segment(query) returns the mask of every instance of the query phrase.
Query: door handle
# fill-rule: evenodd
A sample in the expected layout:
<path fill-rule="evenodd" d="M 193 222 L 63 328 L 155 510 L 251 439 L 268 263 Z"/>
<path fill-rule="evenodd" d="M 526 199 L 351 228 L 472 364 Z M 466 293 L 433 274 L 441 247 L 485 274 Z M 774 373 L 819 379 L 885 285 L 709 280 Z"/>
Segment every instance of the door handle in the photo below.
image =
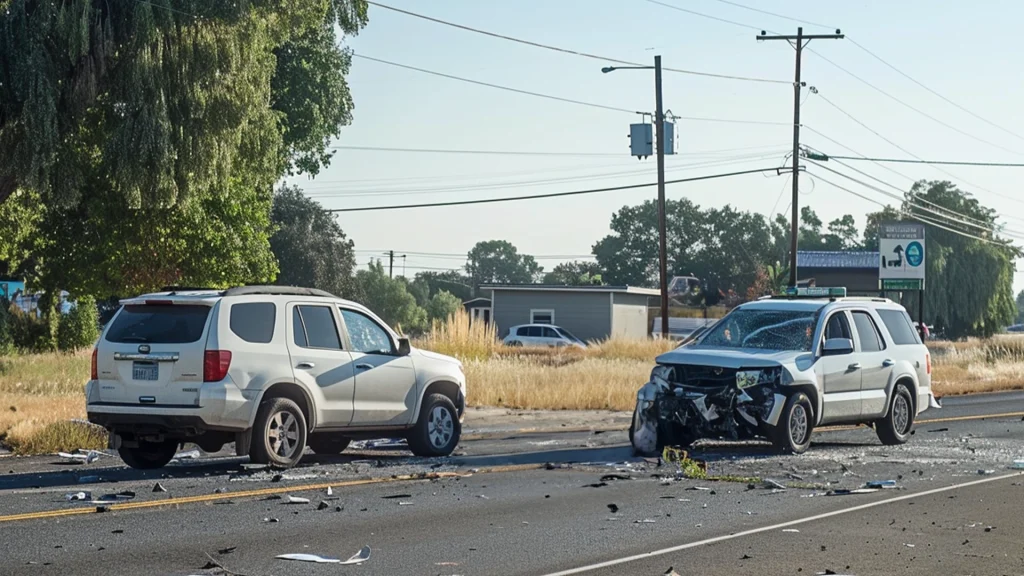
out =
<path fill-rule="evenodd" d="M 373 368 L 373 365 L 368 363 L 360 363 L 355 366 L 356 369 L 363 370 L 367 370 Z"/>
<path fill-rule="evenodd" d="M 894 365 L 894 361 L 890 359 L 887 359 L 883 360 L 882 365 L 884 367 L 890 367 Z"/>
<path fill-rule="evenodd" d="M 859 370 L 861 368 L 861 364 L 859 362 L 855 362 L 848 365 L 848 370 L 851 371 Z"/>
<path fill-rule="evenodd" d="M 311 369 L 315 367 L 315 364 L 312 362 L 300 362 L 296 367 L 296 368 L 303 369 Z"/>

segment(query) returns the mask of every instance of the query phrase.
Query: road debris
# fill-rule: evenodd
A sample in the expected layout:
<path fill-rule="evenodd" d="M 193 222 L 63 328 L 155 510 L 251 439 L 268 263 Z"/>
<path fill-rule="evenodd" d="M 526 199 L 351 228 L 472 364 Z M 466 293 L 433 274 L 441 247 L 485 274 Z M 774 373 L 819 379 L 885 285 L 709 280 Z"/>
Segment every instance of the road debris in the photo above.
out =
<path fill-rule="evenodd" d="M 625 474 L 606 474 L 600 478 L 600 482 L 605 482 L 617 480 L 631 480 L 632 476 Z M 1024 463 L 1024 461 L 1021 462 Z"/>
<path fill-rule="evenodd" d="M 826 493 L 826 495 L 833 496 L 855 495 L 866 494 L 877 492 L 880 488 L 861 488 L 857 489 L 838 489 L 832 490 Z"/>
<path fill-rule="evenodd" d="M 380 497 L 383 499 L 401 499 L 412 498 L 411 494 L 395 494 L 393 495 L 387 495 Z"/>
<path fill-rule="evenodd" d="M 477 497 L 485 500 L 489 500 L 490 498 L 489 496 L 482 494 L 481 494 Z"/>
<path fill-rule="evenodd" d="M 199 449 L 190 449 L 192 450 L 183 451 L 175 454 L 172 458 L 172 460 L 199 459 L 201 455 Z"/>
<path fill-rule="evenodd" d="M 1014 460 L 1010 468 L 1015 469 L 1024 469 L 1024 459 L 1020 459 L 1022 460 Z"/>
<path fill-rule="evenodd" d="M 333 496 L 333 491 L 331 486 L 328 486 L 326 490 L 326 495 L 329 496 Z"/>
<path fill-rule="evenodd" d="M 265 517 L 262 522 L 269 523 L 276 523 L 280 521 L 276 518 L 272 517 Z"/>
<path fill-rule="evenodd" d="M 786 490 L 786 486 L 777 481 L 770 479 L 765 478 L 763 482 L 764 487 L 776 489 L 781 490 Z"/>
<path fill-rule="evenodd" d="M 104 453 L 94 450 L 85 450 L 78 449 L 74 453 L 58 452 L 58 456 L 67 460 L 86 464 L 90 464 L 96 461 Z"/>
<path fill-rule="evenodd" d="M 583 487 L 599 488 L 608 486 L 607 482 L 598 482 L 584 485 Z"/>
<path fill-rule="evenodd" d="M 237 546 L 232 546 L 230 547 L 221 549 L 217 551 L 218 554 L 223 555 L 229 554 L 234 552 L 237 548 Z"/>
<path fill-rule="evenodd" d="M 90 500 L 92 499 L 91 492 L 85 492 L 81 492 L 69 493 L 65 494 L 65 499 L 68 501 L 79 501 Z"/>
<path fill-rule="evenodd" d="M 607 507 L 611 512 L 613 514 L 617 513 L 619 509 L 619 508 L 616 504 L 612 503 L 611 503 L 607 505 Z"/>
<path fill-rule="evenodd" d="M 97 483 L 102 482 L 103 479 L 97 475 L 85 475 L 87 476 L 82 476 L 78 478 L 78 483 Z"/>
<path fill-rule="evenodd" d="M 407 506 L 415 504 L 413 502 L 405 501 L 401 501 L 397 504 L 400 506 Z"/>
<path fill-rule="evenodd" d="M 330 507 L 326 502 L 322 501 L 318 504 L 317 510 L 324 510 Z"/>
<path fill-rule="evenodd" d="M 662 576 L 681 576 L 678 572 L 674 570 L 674 568 L 670 566 L 667 570 L 667 571 L 662 574 Z"/>
<path fill-rule="evenodd" d="M 886 489 L 894 489 L 898 488 L 895 480 L 881 480 L 877 481 L 869 481 L 865 483 L 865 488 Z"/>
<path fill-rule="evenodd" d="M 928 432 L 932 433 L 945 432 L 949 431 L 949 428 L 940 428 L 928 430 Z"/>
<path fill-rule="evenodd" d="M 783 529 L 782 532 L 787 533 L 798 533 L 801 531 L 798 529 Z"/>
<path fill-rule="evenodd" d="M 990 475 L 995 473 L 995 470 L 989 469 L 980 469 L 977 471 L 978 475 Z"/>
<path fill-rule="evenodd" d="M 651 524 L 656 523 L 656 520 L 652 519 L 643 519 L 641 520 L 636 520 L 635 519 L 634 524 Z"/>
<path fill-rule="evenodd" d="M 123 491 L 115 494 L 109 494 L 103 495 L 98 498 L 91 501 L 94 504 L 112 504 L 136 498 L 136 493 L 132 491 Z"/>
<path fill-rule="evenodd" d="M 318 555 L 301 553 L 295 554 L 285 554 L 276 556 L 277 559 L 296 561 L 319 563 L 331 563 L 343 565 L 351 565 L 362 564 L 370 559 L 371 551 L 370 546 L 366 545 L 355 554 L 348 559 L 343 561 L 337 558 L 331 558 L 323 557 Z"/>
<path fill-rule="evenodd" d="M 711 489 L 712 488 L 701 486 L 692 486 L 687 488 L 687 490 L 694 491 L 710 491 Z"/>
<path fill-rule="evenodd" d="M 910 548 L 914 548 L 915 546 L 915 544 L 905 543 L 903 543 L 903 546 Z"/>
<path fill-rule="evenodd" d="M 157 482 L 154 486 L 152 490 L 153 493 L 167 492 L 167 490 L 161 483 Z"/>
<path fill-rule="evenodd" d="M 288 495 L 286 498 L 288 504 L 307 504 L 311 501 L 307 498 L 299 497 Z"/>

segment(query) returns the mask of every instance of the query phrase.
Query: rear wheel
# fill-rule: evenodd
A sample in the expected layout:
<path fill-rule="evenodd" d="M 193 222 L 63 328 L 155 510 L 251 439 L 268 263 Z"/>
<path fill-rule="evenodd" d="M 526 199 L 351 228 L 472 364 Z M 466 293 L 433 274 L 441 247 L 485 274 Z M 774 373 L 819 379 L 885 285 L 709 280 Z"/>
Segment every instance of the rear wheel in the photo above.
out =
<path fill-rule="evenodd" d="M 307 443 L 307 424 L 303 413 L 297 404 L 289 398 L 278 397 L 264 400 L 258 410 L 253 432 L 250 458 L 254 462 L 281 468 L 289 468 L 295 466 L 300 461 Z"/>
<path fill-rule="evenodd" d="M 778 423 L 773 433 L 772 442 L 779 451 L 786 453 L 802 453 L 809 449 L 813 424 L 813 410 L 809 399 L 803 392 L 797 392 L 787 398 Z"/>
<path fill-rule="evenodd" d="M 122 446 L 118 448 L 118 452 L 123 461 L 133 469 L 148 470 L 161 468 L 168 464 L 174 456 L 179 444 L 178 440 L 167 440 L 160 442 L 154 442 L 138 441 L 138 447 L 130 448 Z"/>
<path fill-rule="evenodd" d="M 508 342 L 508 346 L 513 347 L 521 347 L 522 345 L 523 344 L 519 341 L 515 340 Z"/>
<path fill-rule="evenodd" d="M 875 429 L 879 438 L 884 445 L 895 445 L 904 444 L 909 438 L 914 421 L 914 406 L 912 396 L 907 386 L 899 382 L 894 389 L 888 412 L 885 418 L 876 422 Z"/>
<path fill-rule="evenodd" d="M 442 394 L 431 394 L 424 399 L 419 418 L 415 426 L 408 437 L 408 443 L 411 450 L 416 456 L 431 457 L 446 456 L 450 455 L 458 444 L 461 433 L 461 426 L 456 408 L 451 399 Z"/>
<path fill-rule="evenodd" d="M 321 455 L 335 455 L 340 454 L 347 448 L 350 443 L 351 439 L 334 433 L 325 432 L 309 434 L 308 445 L 315 453 Z"/>

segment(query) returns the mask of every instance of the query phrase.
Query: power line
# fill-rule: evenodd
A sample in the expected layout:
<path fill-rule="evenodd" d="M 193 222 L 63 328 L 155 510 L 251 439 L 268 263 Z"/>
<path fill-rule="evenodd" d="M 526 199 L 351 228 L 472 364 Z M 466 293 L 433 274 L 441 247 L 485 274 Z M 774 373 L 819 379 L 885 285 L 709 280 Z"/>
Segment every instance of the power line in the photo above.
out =
<path fill-rule="evenodd" d="M 948 219 L 962 225 L 990 232 L 997 232 L 995 225 L 988 223 L 979 224 L 977 220 L 951 209 L 945 208 L 940 206 L 944 212 L 915 203 L 915 200 L 923 200 L 914 196 L 908 197 L 901 197 L 826 166 L 813 160 L 807 160 L 818 167 L 847 179 L 901 202 L 907 205 L 932 214 L 939 217 Z M 967 220 L 954 218 L 955 215 Z"/>
<path fill-rule="evenodd" d="M 638 63 L 606 57 L 584 52 L 567 49 L 483 30 L 405 10 L 386 5 L 372 0 L 368 0 L 368 4 L 425 20 L 471 32 L 530 46 L 601 61 L 634 66 L 643 66 Z M 788 81 L 701 72 L 691 70 L 672 68 L 662 68 L 666 71 L 713 78 L 779 84 L 792 84 Z"/>
<path fill-rule="evenodd" d="M 1007 243 L 1001 242 L 969 234 L 943 225 L 924 217 L 910 213 L 903 213 L 907 216 L 921 221 L 941 229 L 969 238 L 1009 248 L 1013 248 Z M 845 187 L 837 184 L 815 173 L 814 177 L 838 189 L 883 207 L 887 206 L 886 204 L 877 200 L 856 192 Z"/>
<path fill-rule="evenodd" d="M 332 191 L 328 189 L 313 189 L 304 193 L 311 198 L 326 198 L 372 196 L 396 196 L 462 192 L 543 186 L 559 183 L 623 178 L 649 174 L 649 169 L 635 170 L 524 181 L 501 182 L 488 184 L 473 184 L 457 186 L 440 186 L 428 188 L 404 189 L 393 188 L 374 190 L 370 189 L 339 191 Z M 730 158 L 710 160 L 689 164 L 674 166 L 668 172 L 679 172 L 701 167 L 722 166 L 738 164 L 775 157 L 778 153 L 753 155 Z"/>
<path fill-rule="evenodd" d="M 894 71 L 935 96 L 977 119 L 1010 135 L 1020 140 L 1024 140 L 1024 138 L 1016 133 L 1007 129 L 1002 126 L 987 119 L 946 97 L 912 77 L 854 40 L 849 39 L 854 45 Z"/>
<path fill-rule="evenodd" d="M 1002 146 L 973 135 L 941 120 L 925 112 L 890 94 L 868 81 L 836 63 L 812 49 L 807 50 L 814 54 L 836 68 L 885 96 L 911 110 L 949 129 L 979 142 L 1015 155 L 1020 156 L 1024 154 Z"/>
<path fill-rule="evenodd" d="M 646 0 L 647 2 L 678 11 L 721 22 L 759 31 L 763 30 L 763 28 L 758 27 L 710 15 L 684 8 L 656 0 Z"/>
<path fill-rule="evenodd" d="M 978 166 L 983 167 L 1010 167 L 1017 168 L 1024 167 L 1024 163 L 983 162 L 973 161 L 953 161 L 910 159 L 884 158 L 874 158 L 854 156 L 839 156 L 829 155 L 829 158 L 863 161 L 914 164 L 942 165 Z"/>
<path fill-rule="evenodd" d="M 755 8 L 727 0 L 716 0 L 717 1 L 729 5 L 751 11 L 804 24 L 818 27 L 835 29 L 835 27 L 800 19 L 795 18 Z"/>
<path fill-rule="evenodd" d="M 811 91 L 831 106 L 854 122 L 884 141 L 925 164 L 930 164 L 920 157 L 881 134 L 838 106 L 815 89 Z M 936 165 L 931 165 L 934 169 L 952 178 L 960 181 L 972 187 L 1000 197 L 1017 201 L 1015 198 L 982 187 L 952 173 Z"/>
<path fill-rule="evenodd" d="M 604 188 L 522 196 L 432 203 L 363 207 L 335 209 L 327 209 L 326 212 L 352 212 L 418 208 L 442 207 L 528 200 L 573 196 L 635 189 L 655 186 L 655 183 L 638 184 Z M 666 181 L 665 184 L 670 184 L 708 180 L 750 174 L 777 171 L 777 167 L 763 168 L 670 180 Z"/>
<path fill-rule="evenodd" d="M 407 65 L 354 53 L 354 57 L 428 74 L 478 85 L 521 94 L 589 107 L 633 114 L 642 113 L 636 111 L 623 108 L 588 102 L 509 87 L 452 75 Z"/>

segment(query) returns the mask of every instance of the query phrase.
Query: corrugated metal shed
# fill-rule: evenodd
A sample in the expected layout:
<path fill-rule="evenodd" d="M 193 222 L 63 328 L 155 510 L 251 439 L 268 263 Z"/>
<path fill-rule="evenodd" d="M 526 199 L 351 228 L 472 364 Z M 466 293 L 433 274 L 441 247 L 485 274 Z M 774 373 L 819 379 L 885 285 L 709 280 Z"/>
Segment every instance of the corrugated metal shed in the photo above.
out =
<path fill-rule="evenodd" d="M 797 251 L 797 269 L 812 268 L 878 269 L 879 264 L 879 252 L 875 251 Z"/>

